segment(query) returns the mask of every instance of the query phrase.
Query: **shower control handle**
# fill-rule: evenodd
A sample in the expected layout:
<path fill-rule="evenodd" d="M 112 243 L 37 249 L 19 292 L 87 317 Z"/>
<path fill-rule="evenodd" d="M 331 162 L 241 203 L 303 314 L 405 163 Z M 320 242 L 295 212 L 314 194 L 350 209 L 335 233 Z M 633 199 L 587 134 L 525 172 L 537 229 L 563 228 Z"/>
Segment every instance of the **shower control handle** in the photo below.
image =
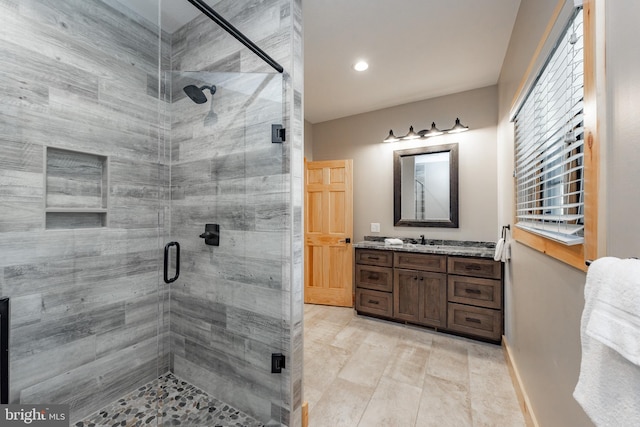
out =
<path fill-rule="evenodd" d="M 205 229 L 204 233 L 200 234 L 199 237 L 204 239 L 205 245 L 215 246 L 219 246 L 220 230 L 219 224 L 205 224 Z"/>

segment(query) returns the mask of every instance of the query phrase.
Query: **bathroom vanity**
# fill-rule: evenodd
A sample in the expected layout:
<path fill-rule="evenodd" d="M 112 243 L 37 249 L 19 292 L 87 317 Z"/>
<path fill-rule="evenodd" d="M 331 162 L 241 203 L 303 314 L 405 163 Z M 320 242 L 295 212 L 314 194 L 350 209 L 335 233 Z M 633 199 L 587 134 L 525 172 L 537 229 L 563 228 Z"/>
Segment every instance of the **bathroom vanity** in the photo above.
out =
<path fill-rule="evenodd" d="M 356 309 L 359 314 L 372 316 L 434 328 L 439 331 L 454 333 L 481 340 L 499 343 L 503 332 L 503 272 L 502 263 L 493 260 L 495 245 L 489 242 L 441 241 L 429 240 L 424 244 L 405 243 L 401 246 L 390 246 L 381 241 L 366 240 L 355 245 L 355 283 Z"/>

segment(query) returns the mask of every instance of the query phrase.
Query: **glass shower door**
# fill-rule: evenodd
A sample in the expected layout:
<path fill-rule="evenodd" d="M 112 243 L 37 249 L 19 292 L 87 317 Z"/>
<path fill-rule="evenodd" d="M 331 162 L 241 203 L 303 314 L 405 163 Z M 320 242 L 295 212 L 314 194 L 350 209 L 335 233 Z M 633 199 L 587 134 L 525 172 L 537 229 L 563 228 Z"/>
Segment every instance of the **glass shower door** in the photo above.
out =
<path fill-rule="evenodd" d="M 170 132 L 171 174 L 171 230 L 169 240 L 179 242 L 181 249 L 180 278 L 169 286 L 169 332 L 170 376 L 184 387 L 193 386 L 206 393 L 211 400 L 185 401 L 196 409 L 191 424 L 242 420 L 247 425 L 254 423 L 283 422 L 287 408 L 284 398 L 288 376 L 286 369 L 280 373 L 271 373 L 272 354 L 285 353 L 288 340 L 283 314 L 287 290 L 283 288 L 283 276 L 289 266 L 284 255 L 289 247 L 287 227 L 288 168 L 282 143 L 272 143 L 272 125 L 283 124 L 283 76 L 270 73 L 182 72 L 170 72 L 165 75 L 166 98 L 170 98 L 170 123 L 165 126 Z M 180 403 L 169 396 L 170 405 Z M 207 240 L 201 235 L 211 230 Z"/>
<path fill-rule="evenodd" d="M 160 220 L 164 205 L 161 179 L 167 166 L 159 142 L 158 53 L 159 24 L 134 16 L 123 1 L 0 1 L 0 201 L 0 295 L 10 297 L 10 370 L 8 402 L 13 404 L 70 405 L 70 421 L 74 423 L 158 377 L 158 283 L 163 227 Z M 150 7 L 158 8 L 158 1 L 148 1 Z"/>

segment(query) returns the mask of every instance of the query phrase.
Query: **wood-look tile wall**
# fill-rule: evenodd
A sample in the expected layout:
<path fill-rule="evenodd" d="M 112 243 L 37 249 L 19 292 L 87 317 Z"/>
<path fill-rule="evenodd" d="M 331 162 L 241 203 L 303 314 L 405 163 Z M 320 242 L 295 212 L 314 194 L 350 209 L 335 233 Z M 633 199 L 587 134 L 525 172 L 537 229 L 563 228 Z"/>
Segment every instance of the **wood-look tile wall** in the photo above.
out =
<path fill-rule="evenodd" d="M 158 27 L 115 10 L 118 1 L 88 1 L 0 0 L 0 197 L 0 293 L 11 297 L 11 403 L 70 403 L 72 420 L 87 414 L 157 376 L 158 369 L 168 369 L 167 345 L 160 345 L 165 353 L 158 357 L 157 335 L 162 305 L 157 303 L 167 294 L 158 295 L 159 236 L 165 232 L 161 217 L 169 195 L 160 190 L 169 173 L 161 146 L 158 91 L 149 89 L 149 82 L 158 82 Z M 69 200 L 68 196 L 87 184 L 55 168 L 63 163 L 52 157 L 48 181 L 44 175 L 46 146 L 109 157 L 109 227 L 45 230 L 45 207 L 103 207 L 98 188 L 81 190 L 90 196 Z M 65 227 L 65 213 L 56 213 L 58 226 Z M 163 50 L 169 52 L 168 37 Z M 50 186 L 47 203 L 46 185 Z"/>
<path fill-rule="evenodd" d="M 302 184 L 302 103 L 301 7 L 299 1 L 273 0 L 253 2 L 249 8 L 242 2 L 223 0 L 216 4 L 216 10 L 285 67 L 286 75 L 280 75 L 204 16 L 199 17 L 173 34 L 172 43 L 172 163 L 172 238 L 182 243 L 182 277 L 172 286 L 171 315 L 172 366 L 175 373 L 263 421 L 275 420 L 287 425 L 300 425 L 302 346 Z M 210 104 L 196 105 L 181 93 L 185 84 L 214 85 L 218 88 L 212 100 L 219 122 L 210 128 L 204 124 Z M 206 223 L 219 223 L 221 231 L 219 247 L 206 246 L 198 236 Z M 270 374 L 270 354 L 283 351 L 288 361 L 283 374 Z M 272 145 L 270 134 L 271 123 L 283 123 L 287 129 L 287 143 Z M 239 76 L 220 72 L 243 72 Z M 193 75 L 192 70 L 209 71 Z"/>
<path fill-rule="evenodd" d="M 11 402 L 71 403 L 73 420 L 80 418 L 170 368 L 177 374 L 264 421 L 277 420 L 288 426 L 300 424 L 302 364 L 302 22 L 300 0 L 270 0 L 250 3 L 222 0 L 215 8 L 285 67 L 286 75 L 242 75 L 222 72 L 273 72 L 266 64 L 207 19 L 201 16 L 172 36 L 162 34 L 162 70 L 178 70 L 158 75 L 158 39 L 155 26 L 123 9 L 118 0 L 2 0 L 0 8 L 0 291 L 12 298 L 11 365 Z M 45 145 L 109 158 L 108 228 L 45 230 L 46 186 Z M 219 85 L 213 104 L 219 120 L 212 128 L 203 125 L 210 104 L 196 105 L 184 97 L 181 90 L 194 71 L 208 71 L 206 83 Z M 173 286 L 158 285 L 163 241 L 178 240 L 182 247 L 182 276 Z M 199 237 L 208 221 L 221 224 L 221 246 L 208 248 Z M 270 353 L 285 352 L 288 366 L 281 375 L 270 374 Z M 281 122 L 287 127 L 287 143 L 271 144 L 270 123 Z M 281 90 L 282 104 L 275 99 Z"/>

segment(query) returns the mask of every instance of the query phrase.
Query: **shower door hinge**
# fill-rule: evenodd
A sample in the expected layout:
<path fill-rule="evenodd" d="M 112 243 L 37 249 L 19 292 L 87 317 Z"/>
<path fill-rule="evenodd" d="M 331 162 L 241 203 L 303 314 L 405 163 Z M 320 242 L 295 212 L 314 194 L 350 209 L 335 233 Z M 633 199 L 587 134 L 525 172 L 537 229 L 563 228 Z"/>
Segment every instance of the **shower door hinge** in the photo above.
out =
<path fill-rule="evenodd" d="M 272 143 L 282 143 L 286 141 L 285 130 L 285 128 L 280 124 L 272 124 Z"/>
<path fill-rule="evenodd" d="M 272 373 L 280 373 L 283 371 L 281 370 L 285 368 L 285 356 L 281 353 L 272 353 L 271 372 Z"/>

